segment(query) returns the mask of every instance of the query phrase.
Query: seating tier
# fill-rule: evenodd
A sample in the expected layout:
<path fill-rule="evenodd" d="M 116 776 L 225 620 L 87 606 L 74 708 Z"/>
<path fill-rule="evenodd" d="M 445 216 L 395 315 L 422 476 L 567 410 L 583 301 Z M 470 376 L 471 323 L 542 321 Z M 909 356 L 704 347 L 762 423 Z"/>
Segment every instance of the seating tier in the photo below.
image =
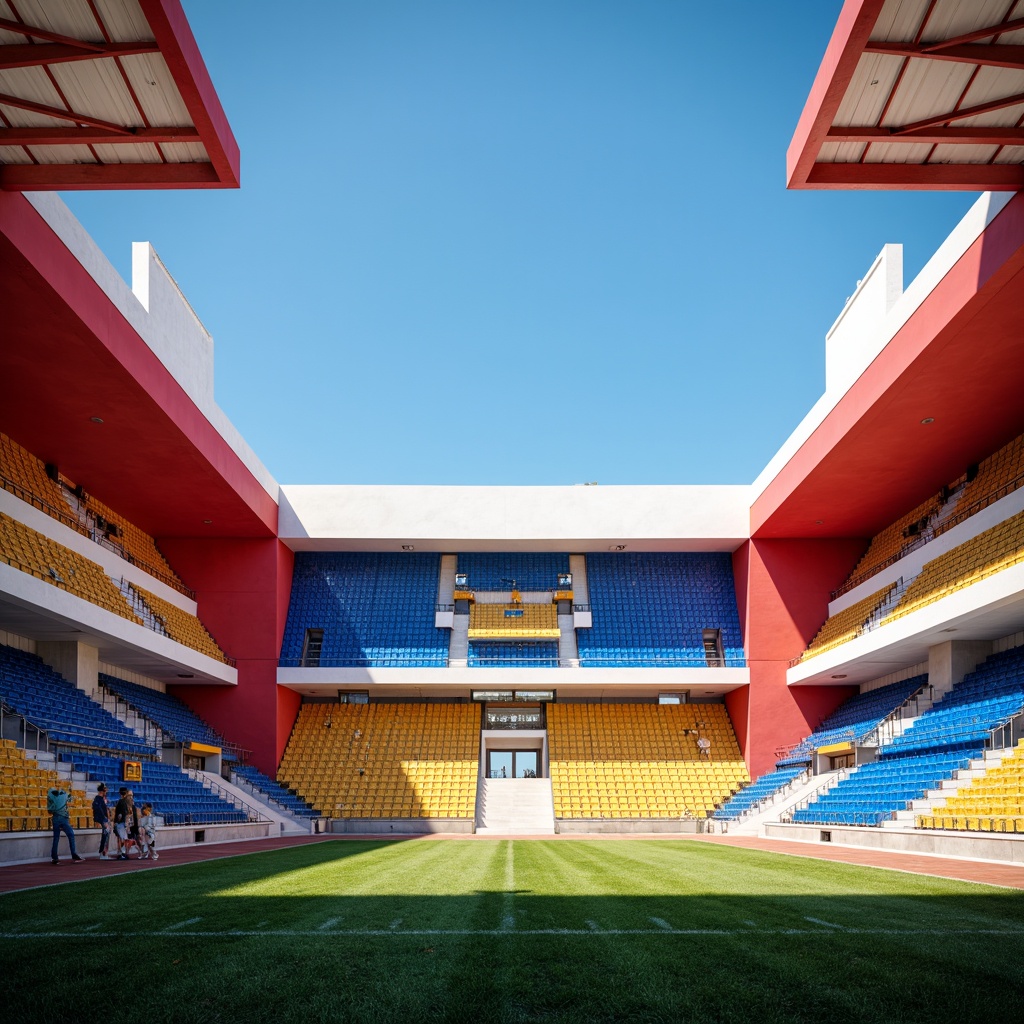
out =
<path fill-rule="evenodd" d="M 706 816 L 750 779 L 727 713 L 723 705 L 585 704 L 554 703 L 547 706 L 550 769 L 556 818 L 575 819 L 602 818 L 670 818 Z M 709 757 L 703 758 L 697 743 L 699 736 L 710 740 Z"/>
<path fill-rule="evenodd" d="M 323 630 L 323 638 L 317 663 L 322 666 L 419 667 L 443 667 L 447 662 L 449 630 L 434 627 L 440 564 L 440 554 L 345 553 L 298 552 L 295 557 L 292 590 L 281 655 L 282 665 L 301 665 L 307 629 Z"/>
<path fill-rule="evenodd" d="M 474 818 L 479 767 L 480 707 L 472 704 L 316 704 L 302 705 L 278 772 L 278 782 L 324 814 L 334 818 Z"/>
<path fill-rule="evenodd" d="M 706 629 L 720 630 L 722 651 L 727 664 L 742 664 L 743 652 L 731 557 L 723 553 L 625 553 L 615 554 L 587 554 L 586 563 L 593 627 L 577 630 L 580 667 L 623 666 L 649 667 L 708 664 L 703 634 Z"/>

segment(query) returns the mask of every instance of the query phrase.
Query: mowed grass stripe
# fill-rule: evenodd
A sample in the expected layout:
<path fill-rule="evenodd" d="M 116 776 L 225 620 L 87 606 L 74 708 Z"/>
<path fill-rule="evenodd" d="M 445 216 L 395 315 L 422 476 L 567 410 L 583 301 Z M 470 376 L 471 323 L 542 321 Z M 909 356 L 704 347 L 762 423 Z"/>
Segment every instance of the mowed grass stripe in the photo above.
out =
<path fill-rule="evenodd" d="M 202 1024 L 340 1021 L 552 1021 L 567 1024 L 630 1020 L 807 1021 L 853 1018 L 862 1024 L 903 1021 L 925 1024 L 955 1005 L 958 1022 L 1015 1019 L 1024 996 L 1019 965 L 1024 954 L 1024 894 L 959 882 L 679 841 L 574 842 L 455 840 L 441 843 L 359 841 L 321 844 L 0 896 L 0 950 L 9 1019 L 83 1020 L 110 1009 L 110 978 L 144 965 L 148 1021 Z M 53 971 L 54 958 L 73 960 L 75 971 Z M 198 917 L 200 924 L 161 930 Z"/>

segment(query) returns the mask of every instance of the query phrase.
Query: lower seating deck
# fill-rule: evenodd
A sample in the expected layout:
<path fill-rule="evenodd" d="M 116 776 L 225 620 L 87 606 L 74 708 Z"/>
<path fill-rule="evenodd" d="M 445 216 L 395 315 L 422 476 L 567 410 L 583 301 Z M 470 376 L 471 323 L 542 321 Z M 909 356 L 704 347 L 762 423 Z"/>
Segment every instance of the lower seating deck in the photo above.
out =
<path fill-rule="evenodd" d="M 566 819 L 624 819 L 705 817 L 750 779 L 725 707 L 721 705 L 587 704 L 553 704 L 548 707 L 548 730 L 555 817 Z M 706 757 L 697 741 L 702 739 L 709 743 Z"/>
<path fill-rule="evenodd" d="M 479 767 L 480 706 L 469 704 L 377 704 L 361 705 L 303 704 L 278 772 L 278 781 L 329 818 L 474 818 Z"/>

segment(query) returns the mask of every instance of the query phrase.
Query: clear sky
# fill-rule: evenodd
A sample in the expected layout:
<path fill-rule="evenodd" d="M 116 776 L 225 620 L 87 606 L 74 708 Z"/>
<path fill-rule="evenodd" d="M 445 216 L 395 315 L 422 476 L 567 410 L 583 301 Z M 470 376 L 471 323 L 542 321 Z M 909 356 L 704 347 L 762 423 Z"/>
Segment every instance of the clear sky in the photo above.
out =
<path fill-rule="evenodd" d="M 839 0 L 700 2 L 693 0 L 296 0 L 284 6 L 258 0 L 185 0 L 184 7 L 242 151 L 242 188 L 235 191 L 70 193 L 63 196 L 123 275 L 130 275 L 130 242 L 151 241 L 216 341 L 216 398 L 280 483 L 533 484 L 750 483 L 824 390 L 824 335 L 884 242 L 903 242 L 908 283 L 974 200 L 971 194 L 786 192 L 785 152 L 842 4 Z"/>

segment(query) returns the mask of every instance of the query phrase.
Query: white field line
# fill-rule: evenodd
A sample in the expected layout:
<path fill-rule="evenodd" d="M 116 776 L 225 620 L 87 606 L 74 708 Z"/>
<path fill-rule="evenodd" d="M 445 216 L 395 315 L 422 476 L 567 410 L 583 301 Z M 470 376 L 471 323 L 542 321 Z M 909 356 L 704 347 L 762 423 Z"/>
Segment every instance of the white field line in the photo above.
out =
<path fill-rule="evenodd" d="M 676 930 L 670 923 L 660 918 L 652 917 L 648 919 L 661 930 L 671 932 Z"/>
<path fill-rule="evenodd" d="M 392 921 L 389 926 L 389 930 L 393 931 L 397 930 L 402 923 L 402 919 L 399 918 Z"/>
<path fill-rule="evenodd" d="M 337 917 L 329 919 L 319 926 L 317 930 L 320 931 L 330 931 L 335 925 L 339 923 L 341 919 Z M 262 923 L 266 925 L 266 922 Z"/>
<path fill-rule="evenodd" d="M 639 928 L 633 929 L 565 928 L 528 929 L 511 932 L 506 929 L 350 929 L 325 932 L 322 928 L 311 930 L 296 930 L 292 929 L 183 931 L 184 923 L 159 931 L 61 932 L 0 932 L 0 940 L 100 938 L 120 939 L 259 937 L 392 937 L 415 936 L 539 936 L 543 935 L 574 936 L 634 935 L 681 936 L 819 936 L 837 933 L 822 928 L 714 929 Z M 977 935 L 1024 937 L 1024 928 L 935 928 L 931 929 L 855 928 L 842 928 L 842 935 L 927 936 L 943 937 Z"/>
<path fill-rule="evenodd" d="M 170 925 L 163 929 L 164 932 L 169 932 L 173 931 L 177 933 L 179 929 L 199 923 L 203 919 L 200 917 L 195 917 Z"/>
<path fill-rule="evenodd" d="M 810 923 L 819 925 L 827 928 L 841 930 L 846 930 L 844 926 L 810 917 L 803 918 Z"/>

